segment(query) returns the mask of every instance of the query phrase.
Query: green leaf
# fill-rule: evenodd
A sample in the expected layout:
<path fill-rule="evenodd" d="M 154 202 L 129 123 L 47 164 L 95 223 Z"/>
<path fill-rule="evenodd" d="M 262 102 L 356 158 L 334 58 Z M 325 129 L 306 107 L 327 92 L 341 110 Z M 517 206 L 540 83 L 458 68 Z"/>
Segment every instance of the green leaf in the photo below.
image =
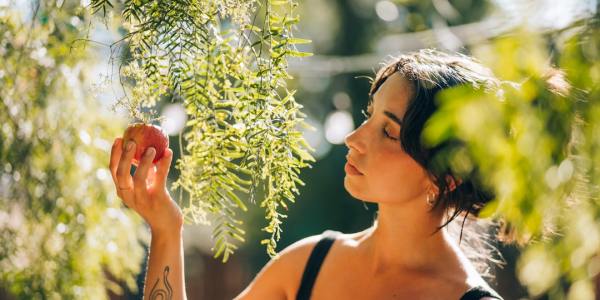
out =
<path fill-rule="evenodd" d="M 313 55 L 313 53 L 305 52 L 301 52 L 293 50 L 287 50 L 286 52 L 289 56 L 296 57 L 308 57 Z"/>
<path fill-rule="evenodd" d="M 312 43 L 312 40 L 299 38 L 290 38 L 286 41 L 290 44 L 307 44 Z"/>
<path fill-rule="evenodd" d="M 289 1 L 283 0 L 268 0 L 270 5 L 274 6 L 278 6 L 287 5 L 289 4 Z"/>

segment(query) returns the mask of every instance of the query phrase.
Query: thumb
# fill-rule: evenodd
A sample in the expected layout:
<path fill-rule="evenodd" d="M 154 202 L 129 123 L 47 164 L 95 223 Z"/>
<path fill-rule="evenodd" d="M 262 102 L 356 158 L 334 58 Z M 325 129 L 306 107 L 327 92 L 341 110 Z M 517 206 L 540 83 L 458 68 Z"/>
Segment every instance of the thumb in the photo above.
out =
<path fill-rule="evenodd" d="M 167 148 L 164 153 L 164 156 L 157 162 L 156 167 L 156 182 L 155 182 L 157 186 L 164 186 L 166 185 L 167 179 L 169 172 L 173 154 L 172 150 L 169 148 Z"/>

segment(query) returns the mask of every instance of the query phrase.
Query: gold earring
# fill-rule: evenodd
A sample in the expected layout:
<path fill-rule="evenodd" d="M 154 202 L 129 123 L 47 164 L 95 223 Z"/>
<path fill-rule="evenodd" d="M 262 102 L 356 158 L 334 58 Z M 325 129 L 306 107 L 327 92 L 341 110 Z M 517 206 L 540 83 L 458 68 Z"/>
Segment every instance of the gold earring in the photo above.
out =
<path fill-rule="evenodd" d="M 426 199 L 426 203 L 430 206 L 434 206 L 435 202 L 435 193 L 431 193 L 427 192 Z"/>

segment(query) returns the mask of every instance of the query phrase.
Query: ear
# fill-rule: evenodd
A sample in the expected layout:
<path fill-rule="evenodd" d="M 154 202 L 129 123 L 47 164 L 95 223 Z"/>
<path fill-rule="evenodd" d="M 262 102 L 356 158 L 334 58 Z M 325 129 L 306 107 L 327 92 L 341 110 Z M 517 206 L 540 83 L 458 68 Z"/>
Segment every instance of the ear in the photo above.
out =
<path fill-rule="evenodd" d="M 445 179 L 448 186 L 449 192 L 451 192 L 455 190 L 461 183 L 462 185 L 462 180 L 451 175 L 446 175 Z M 437 186 L 434 184 L 430 184 L 428 190 L 432 190 L 436 195 L 439 194 L 439 190 Z"/>
<path fill-rule="evenodd" d="M 450 193 L 451 192 L 455 190 L 461 183 L 462 185 L 462 180 L 454 177 L 450 175 L 446 175 L 446 182 L 449 188 Z"/>

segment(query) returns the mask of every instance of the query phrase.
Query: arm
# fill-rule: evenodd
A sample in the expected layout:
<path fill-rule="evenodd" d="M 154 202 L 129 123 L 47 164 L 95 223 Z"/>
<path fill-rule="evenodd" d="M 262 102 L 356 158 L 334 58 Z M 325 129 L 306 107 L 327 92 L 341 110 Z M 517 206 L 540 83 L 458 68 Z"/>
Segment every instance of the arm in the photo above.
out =
<path fill-rule="evenodd" d="M 285 268 L 285 262 L 281 261 L 283 257 L 279 256 L 270 260 L 256 276 L 254 279 L 234 300 L 271 299 L 287 299 L 285 289 L 284 276 L 286 275 Z"/>
<path fill-rule="evenodd" d="M 251 300 L 274 299 L 295 299 L 298 290 L 305 265 L 312 250 L 322 235 L 315 235 L 303 239 L 289 246 L 278 254 L 278 256 L 270 260 L 257 275 L 254 279 L 234 300 Z"/>
<path fill-rule="evenodd" d="M 151 164 L 155 154 L 155 149 L 149 148 L 142 158 L 133 176 L 130 173 L 133 156 L 135 152 L 135 142 L 128 150 L 123 150 L 123 142 L 120 138 L 115 140 L 111 151 L 110 168 L 119 198 L 121 198 L 126 206 L 135 211 L 149 224 L 152 234 L 149 259 L 144 290 L 144 299 L 170 299 L 186 299 L 184 275 L 184 260 L 182 240 L 183 216 L 180 209 L 170 196 L 166 184 L 172 156 L 172 151 L 167 149 L 164 156 L 155 165 Z"/>
<path fill-rule="evenodd" d="M 166 234 L 162 235 L 153 233 L 151 242 L 149 259 L 144 289 L 144 295 L 143 299 L 186 299 L 184 279 L 184 255 L 181 231 L 170 234 Z"/>

